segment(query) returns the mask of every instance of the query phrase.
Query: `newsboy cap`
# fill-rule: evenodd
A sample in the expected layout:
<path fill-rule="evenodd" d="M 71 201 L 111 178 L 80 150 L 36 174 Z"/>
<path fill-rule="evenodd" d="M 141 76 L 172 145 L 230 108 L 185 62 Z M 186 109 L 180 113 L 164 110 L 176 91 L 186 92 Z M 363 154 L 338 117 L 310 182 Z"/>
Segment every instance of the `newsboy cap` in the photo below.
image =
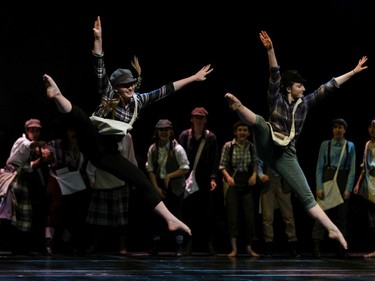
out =
<path fill-rule="evenodd" d="M 156 129 L 167 128 L 171 128 L 173 127 L 172 122 L 167 119 L 160 119 L 157 123 L 155 127 Z"/>
<path fill-rule="evenodd" d="M 299 73 L 297 70 L 287 70 L 289 71 L 285 71 L 281 76 L 281 85 L 284 89 L 285 88 L 289 86 L 293 83 L 305 83 L 306 81 Z"/>
<path fill-rule="evenodd" d="M 196 109 L 195 107 L 191 113 L 192 116 L 202 116 L 207 117 L 208 113 L 206 109 L 203 107 L 196 107 Z"/>
<path fill-rule="evenodd" d="M 236 121 L 238 122 L 234 123 L 233 128 L 234 131 L 237 130 L 238 127 L 241 126 L 247 126 L 250 130 L 250 126 L 246 123 L 242 121 Z"/>
<path fill-rule="evenodd" d="M 337 119 L 333 119 L 331 123 L 333 128 L 334 127 L 337 125 L 342 125 L 346 131 L 348 124 L 347 126 L 347 122 L 344 119 L 340 118 L 335 118 Z"/>
<path fill-rule="evenodd" d="M 137 80 L 137 78 L 134 78 L 131 71 L 128 69 L 118 69 L 112 73 L 110 77 L 110 81 L 113 87 L 116 87 L 121 84 L 135 83 Z"/>
<path fill-rule="evenodd" d="M 25 124 L 25 128 L 42 128 L 40 120 L 36 119 L 30 119 L 26 121 Z"/>

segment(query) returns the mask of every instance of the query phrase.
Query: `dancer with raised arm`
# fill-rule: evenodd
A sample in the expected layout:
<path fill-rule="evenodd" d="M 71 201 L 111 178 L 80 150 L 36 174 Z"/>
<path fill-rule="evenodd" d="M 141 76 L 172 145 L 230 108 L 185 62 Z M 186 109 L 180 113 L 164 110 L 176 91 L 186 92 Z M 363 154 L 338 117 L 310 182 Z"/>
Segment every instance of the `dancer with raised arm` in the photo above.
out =
<path fill-rule="evenodd" d="M 148 178 L 141 170 L 120 154 L 117 144 L 117 139 L 115 135 L 107 135 L 99 134 L 98 128 L 94 126 L 88 115 L 81 109 L 70 102 L 61 92 L 53 79 L 49 75 L 45 74 L 43 78 L 45 84 L 47 97 L 55 102 L 58 109 L 64 116 L 75 128 L 79 145 L 83 154 L 97 167 L 110 173 L 122 180 L 128 182 L 141 190 L 144 196 L 154 211 L 164 218 L 170 231 L 181 230 L 191 235 L 191 231 L 189 227 L 173 215 L 166 207 L 157 194 Z"/>
<path fill-rule="evenodd" d="M 347 242 L 342 234 L 335 224 L 331 221 L 316 201 L 305 176 L 298 162 L 296 154 L 296 142 L 304 124 L 307 114 L 312 107 L 318 104 L 321 100 L 355 75 L 366 69 L 367 56 L 363 56 L 358 62 L 354 69 L 347 72 L 340 76 L 333 78 L 326 83 L 322 85 L 309 95 L 304 95 L 305 88 L 304 85 L 305 79 L 295 70 L 289 70 L 280 75 L 280 67 L 277 62 L 275 53 L 271 39 L 265 31 L 260 31 L 260 39 L 267 50 L 270 69 L 270 73 L 268 93 L 268 99 L 270 115 L 268 123 L 262 116 L 257 114 L 242 104 L 240 100 L 230 93 L 225 95 L 231 109 L 237 112 L 240 119 L 252 126 L 256 146 L 259 157 L 264 161 L 270 165 L 270 167 L 280 174 L 287 183 L 293 190 L 310 216 L 321 223 L 328 232 L 328 236 L 332 239 L 338 240 L 345 250 L 348 248 Z"/>

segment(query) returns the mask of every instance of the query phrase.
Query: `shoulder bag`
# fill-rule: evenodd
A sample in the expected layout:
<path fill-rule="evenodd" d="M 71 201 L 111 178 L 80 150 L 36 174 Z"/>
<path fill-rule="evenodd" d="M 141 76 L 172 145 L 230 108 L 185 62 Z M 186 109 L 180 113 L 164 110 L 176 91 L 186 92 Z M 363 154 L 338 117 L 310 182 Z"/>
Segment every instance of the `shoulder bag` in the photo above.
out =
<path fill-rule="evenodd" d="M 195 170 L 197 165 L 206 140 L 205 138 L 202 138 L 197 152 L 195 158 L 192 170 L 191 170 L 189 175 L 187 179 L 185 181 L 185 189 L 184 198 L 188 197 L 190 195 L 199 190 L 199 187 L 196 181 L 195 174 Z"/>
<path fill-rule="evenodd" d="M 370 168 L 368 165 L 367 155 L 368 153 L 368 147 L 370 140 L 366 143 L 363 160 L 364 158 L 365 175 L 360 186 L 359 193 L 361 196 L 373 203 L 375 203 L 375 177 L 372 170 L 370 172 Z"/>
<path fill-rule="evenodd" d="M 133 96 L 135 103 L 135 108 L 131 121 L 127 123 L 120 121 L 107 118 L 104 118 L 96 116 L 91 116 L 90 119 L 94 125 L 98 128 L 99 133 L 103 135 L 125 135 L 133 128 L 132 126 L 135 121 L 136 118 L 138 113 L 138 107 L 137 98 L 134 94 Z"/>
<path fill-rule="evenodd" d="M 336 171 L 332 180 L 330 180 L 323 182 L 324 198 L 325 199 L 321 199 L 317 198 L 317 202 L 323 210 L 327 210 L 335 207 L 343 203 L 344 201 L 340 192 L 339 185 L 338 187 L 337 181 L 337 177 L 339 169 L 346 145 L 346 139 L 345 142 L 342 148 L 342 149 L 339 161 L 337 165 Z"/>

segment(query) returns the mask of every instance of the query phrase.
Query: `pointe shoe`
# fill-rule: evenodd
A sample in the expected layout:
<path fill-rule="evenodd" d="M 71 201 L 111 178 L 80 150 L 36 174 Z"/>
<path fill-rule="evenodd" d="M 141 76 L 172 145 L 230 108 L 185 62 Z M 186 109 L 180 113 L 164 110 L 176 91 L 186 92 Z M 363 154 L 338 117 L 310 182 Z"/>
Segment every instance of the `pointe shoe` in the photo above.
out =
<path fill-rule="evenodd" d="M 225 96 L 225 97 L 228 101 L 229 105 L 229 108 L 233 111 L 238 110 L 242 105 L 242 104 L 239 100 L 238 98 L 233 95 L 229 93 L 228 92 Z"/>

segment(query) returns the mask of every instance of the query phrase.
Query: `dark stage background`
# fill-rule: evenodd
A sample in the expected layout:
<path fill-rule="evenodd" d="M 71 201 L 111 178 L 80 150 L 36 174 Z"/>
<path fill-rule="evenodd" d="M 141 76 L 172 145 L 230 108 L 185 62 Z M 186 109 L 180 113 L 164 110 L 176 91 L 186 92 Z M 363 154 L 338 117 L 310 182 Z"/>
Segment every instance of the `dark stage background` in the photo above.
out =
<path fill-rule="evenodd" d="M 89 112 L 94 110 L 99 101 L 91 61 L 91 50 L 93 46 L 93 24 L 97 16 L 101 15 L 107 69 L 109 73 L 118 68 L 131 68 L 130 61 L 135 54 L 139 57 L 143 79 L 141 91 L 149 91 L 169 82 L 194 74 L 205 64 L 212 64 L 214 69 L 205 82 L 191 84 L 170 97 L 144 110 L 136 123 L 132 132 L 136 152 L 142 166 L 157 120 L 167 117 L 174 123 L 176 136 L 190 125 L 190 111 L 197 106 L 203 106 L 210 112 L 208 128 L 215 132 L 221 145 L 232 138 L 232 125 L 238 118 L 229 110 L 223 95 L 229 91 L 240 97 L 244 103 L 256 112 L 267 116 L 266 94 L 268 75 L 268 63 L 266 51 L 259 40 L 259 31 L 266 30 L 272 38 L 281 70 L 296 69 L 307 79 L 306 94 L 314 90 L 321 84 L 354 68 L 360 58 L 367 54 L 369 69 L 356 76 L 345 84 L 317 108 L 310 112 L 298 144 L 298 155 L 312 188 L 316 185 L 314 178 L 316 159 L 321 141 L 331 137 L 330 121 L 337 117 L 345 118 L 349 125 L 346 137 L 355 143 L 359 168 L 365 142 L 368 138 L 367 123 L 369 118 L 375 116 L 374 108 L 373 67 L 375 12 L 370 0 L 327 0 L 323 1 L 259 1 L 248 3 L 244 1 L 208 2 L 178 1 L 173 4 L 166 4 L 162 1 L 148 3 L 134 2 L 105 1 L 98 7 L 77 8 L 76 5 L 58 2 L 42 4 L 19 4 L 9 1 L 8 7 L 0 10 L 0 59 L 1 63 L 0 88 L 0 161 L 4 164 L 12 144 L 22 134 L 25 120 L 38 117 L 43 123 L 43 139 L 49 139 L 54 137 L 59 118 L 54 105 L 46 99 L 42 77 L 45 72 L 53 77 L 63 93 L 75 103 Z M 301 223 L 306 223 L 304 211 L 297 214 Z"/>

